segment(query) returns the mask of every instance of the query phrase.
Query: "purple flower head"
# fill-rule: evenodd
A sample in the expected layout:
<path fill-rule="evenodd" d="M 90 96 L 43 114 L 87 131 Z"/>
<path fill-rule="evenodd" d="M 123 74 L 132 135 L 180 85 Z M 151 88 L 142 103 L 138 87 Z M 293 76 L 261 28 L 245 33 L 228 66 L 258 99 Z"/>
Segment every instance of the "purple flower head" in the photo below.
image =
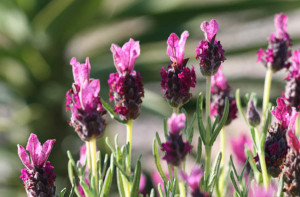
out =
<path fill-rule="evenodd" d="M 185 115 L 183 114 L 178 114 L 180 115 L 173 114 L 171 118 L 168 119 L 168 125 L 170 130 L 169 134 L 165 143 L 162 143 L 162 147 L 161 149 L 164 153 L 165 151 L 165 156 L 162 158 L 165 160 L 169 163 L 175 166 L 177 166 L 184 160 L 186 155 L 191 151 L 192 147 L 187 140 L 185 143 L 182 138 L 182 135 L 180 135 L 180 131 L 185 127 Z"/>
<path fill-rule="evenodd" d="M 281 126 L 282 129 L 287 129 L 289 126 L 290 124 L 290 127 L 294 127 L 294 124 L 296 116 L 297 116 L 296 109 L 293 107 L 288 106 L 285 102 L 285 99 L 283 98 L 278 98 L 277 101 L 277 106 L 271 110 L 271 113 L 274 115 L 278 122 Z"/>
<path fill-rule="evenodd" d="M 205 21 L 201 23 L 200 27 L 201 29 L 204 33 L 206 40 L 208 40 L 210 43 L 215 35 L 216 35 L 219 28 L 219 26 L 216 20 L 214 19 L 213 19 L 209 22 Z"/>
<path fill-rule="evenodd" d="M 164 92 L 164 96 L 171 106 L 176 107 L 180 106 L 188 102 L 192 95 L 190 92 L 190 89 L 195 87 L 196 81 L 196 77 L 193 65 L 190 70 L 186 65 L 188 61 L 188 58 L 184 59 L 184 55 L 185 53 L 184 49 L 186 40 L 189 35 L 188 31 L 184 31 L 181 35 L 180 40 L 176 34 L 172 33 L 169 37 L 167 43 L 167 53 L 170 57 L 172 64 L 168 66 L 166 70 L 163 66 L 162 68 L 161 77 L 161 83 L 162 91 Z"/>
<path fill-rule="evenodd" d="M 300 78 L 300 49 L 296 50 L 295 49 L 292 59 L 292 69 L 287 78 L 286 78 L 289 82 L 292 78 L 296 78 L 296 79 Z"/>
<path fill-rule="evenodd" d="M 106 112 L 103 108 L 99 95 L 100 89 L 100 80 L 91 79 L 89 78 L 90 72 L 91 67 L 89 62 L 89 58 L 86 58 L 85 64 L 80 64 L 80 62 L 77 62 L 76 58 L 72 58 L 70 62 L 73 70 L 74 81 L 73 88 L 68 91 L 66 95 L 66 110 L 72 112 L 72 115 L 70 125 L 74 127 L 76 131 L 82 140 L 88 141 L 92 138 L 97 137 L 101 137 L 104 131 L 106 123 L 102 117 Z"/>
<path fill-rule="evenodd" d="M 112 44 L 111 50 L 113 54 L 114 62 L 118 72 L 116 73 L 111 73 L 109 77 L 108 82 L 110 90 L 109 94 L 110 96 L 110 101 L 114 100 L 115 104 L 115 112 L 119 115 L 121 120 L 127 121 L 131 119 L 135 119 L 139 116 L 140 110 L 140 106 L 142 102 L 142 97 L 144 97 L 144 91 L 142 82 L 142 78 L 139 72 L 133 70 L 136 58 L 140 55 L 140 49 L 139 42 L 132 39 L 130 39 L 129 42 L 125 43 L 122 48 L 116 45 Z"/>
<path fill-rule="evenodd" d="M 211 90 L 212 94 L 211 109 L 211 115 L 216 117 L 218 114 L 221 118 L 222 117 L 225 106 L 225 101 L 226 97 L 228 98 L 229 102 L 229 114 L 227 120 L 225 124 L 228 125 L 232 122 L 231 121 L 237 117 L 237 111 L 236 102 L 234 98 L 230 96 L 230 87 L 226 80 L 222 71 L 222 67 L 220 67 L 219 71 L 213 76 L 212 77 L 212 85 Z"/>
<path fill-rule="evenodd" d="M 290 64 L 288 60 L 291 55 L 291 47 L 289 34 L 285 31 L 287 31 L 287 23 L 288 17 L 284 14 L 276 14 L 274 20 L 275 25 L 276 29 L 276 32 L 271 34 L 272 35 L 268 38 L 269 44 L 268 48 L 265 52 L 262 48 L 258 50 L 257 57 L 257 62 L 261 62 L 263 63 L 265 67 L 271 67 L 271 69 L 275 72 L 280 70 L 284 68 L 289 68 Z"/>
<path fill-rule="evenodd" d="M 196 57 L 200 62 L 200 67 L 201 73 L 205 76 L 212 76 L 217 73 L 220 66 L 222 62 L 223 62 L 227 59 L 224 56 L 224 51 L 220 42 L 215 39 L 216 35 L 217 32 L 219 27 L 217 21 L 213 19 L 209 22 L 203 22 L 200 27 L 203 32 L 204 32 L 206 40 L 201 40 L 199 44 L 196 49 Z"/>
<path fill-rule="evenodd" d="M 262 186 L 260 186 L 256 183 L 253 183 L 251 189 L 249 191 L 249 197 L 273 197 L 275 195 L 276 189 L 273 185 L 270 185 L 268 189 L 266 189 Z"/>
<path fill-rule="evenodd" d="M 167 42 L 168 47 L 167 48 L 167 53 L 170 57 L 170 60 L 174 63 L 171 65 L 176 66 L 182 66 L 182 65 L 184 61 L 185 49 L 184 49 L 186 41 L 186 40 L 189 35 L 188 31 L 184 31 L 181 35 L 180 40 L 179 40 L 178 36 L 174 33 L 171 34 L 168 39 Z"/>
<path fill-rule="evenodd" d="M 247 158 L 246 154 L 245 153 L 245 146 L 247 146 L 250 150 L 252 146 L 252 140 L 245 134 L 241 134 L 235 139 L 231 139 L 231 144 L 232 150 L 238 162 L 243 165 L 246 162 Z"/>
<path fill-rule="evenodd" d="M 126 73 L 131 73 L 131 72 L 133 69 L 136 59 L 139 57 L 140 53 L 140 48 L 139 41 L 134 41 L 132 38 L 122 46 L 122 48 L 114 44 L 111 45 L 111 51 L 113 54 L 114 63 L 117 70 L 121 75 L 124 75 Z"/>
<path fill-rule="evenodd" d="M 178 135 L 181 130 L 185 128 L 185 124 L 186 118 L 184 113 L 179 114 L 173 113 L 171 117 L 168 120 L 168 126 L 170 130 L 170 132 L 174 135 Z"/>
<path fill-rule="evenodd" d="M 21 146 L 17 144 L 18 150 L 18 154 L 22 162 L 26 168 L 22 169 L 20 178 L 22 179 L 26 191 L 28 196 L 49 196 L 54 197 L 55 193 L 55 185 L 54 187 L 55 178 L 54 167 L 50 165 L 50 161 L 47 161 L 49 155 L 52 149 L 55 140 L 47 140 L 42 146 L 35 134 L 31 134 L 29 138 L 27 143 L 26 150 Z M 29 154 L 26 152 L 28 150 Z"/>
<path fill-rule="evenodd" d="M 35 134 L 31 134 L 28 140 L 27 147 L 26 145 L 26 150 L 21 146 L 17 144 L 18 150 L 18 154 L 22 162 L 28 169 L 32 170 L 35 168 L 33 167 L 39 168 L 43 167 L 45 164 L 52 149 L 54 141 L 56 140 L 47 140 L 42 146 Z M 28 154 L 26 151 L 28 151 L 29 155 Z M 30 159 L 29 157 L 30 154 Z M 31 162 L 30 160 L 31 157 Z"/>
<path fill-rule="evenodd" d="M 223 70 L 222 66 L 221 65 L 218 71 L 215 75 L 212 76 L 211 81 L 212 85 L 211 86 L 211 92 L 214 93 L 218 92 L 219 91 L 230 91 L 231 88 L 230 87 L 224 75 L 222 70 Z"/>

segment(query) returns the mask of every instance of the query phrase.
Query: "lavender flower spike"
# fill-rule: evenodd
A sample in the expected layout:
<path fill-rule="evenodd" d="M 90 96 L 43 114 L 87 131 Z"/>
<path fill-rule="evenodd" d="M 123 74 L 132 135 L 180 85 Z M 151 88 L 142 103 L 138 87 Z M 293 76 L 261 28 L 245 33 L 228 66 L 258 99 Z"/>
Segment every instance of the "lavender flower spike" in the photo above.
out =
<path fill-rule="evenodd" d="M 223 62 L 227 59 L 224 56 L 224 51 L 220 42 L 216 40 L 216 35 L 219 28 L 217 21 L 213 19 L 209 22 L 205 21 L 201 24 L 200 29 L 204 32 L 205 38 L 207 40 L 201 40 L 199 44 L 196 49 L 196 59 L 198 59 L 199 60 L 201 73 L 205 76 L 211 76 L 217 73 L 220 66 L 222 62 Z"/>
<path fill-rule="evenodd" d="M 180 133 L 180 132 L 185 126 L 185 116 L 184 114 L 180 114 L 176 115 L 177 114 L 173 113 L 172 117 L 168 119 L 168 125 L 170 130 L 169 134 L 165 143 L 162 143 L 162 147 L 161 149 L 164 153 L 165 151 L 165 156 L 162 158 L 165 160 L 169 163 L 175 166 L 178 166 L 184 160 L 186 155 L 191 151 L 192 147 L 189 143 L 188 141 L 184 142 Z"/>
<path fill-rule="evenodd" d="M 230 92 L 231 88 L 227 82 L 227 81 L 222 71 L 222 67 L 221 65 L 218 71 L 211 79 L 212 83 L 211 90 L 212 95 L 211 108 L 211 115 L 215 116 L 215 118 L 218 114 L 221 118 L 222 117 L 225 106 L 225 99 L 228 98 L 229 102 L 229 114 L 226 122 L 225 125 L 229 125 L 233 119 L 234 120 L 237 116 L 237 110 L 236 103 L 235 99 L 231 96 L 230 97 Z"/>
<path fill-rule="evenodd" d="M 81 64 L 77 62 L 76 58 L 71 58 L 70 64 L 72 65 L 74 80 L 73 88 L 68 91 L 66 95 L 66 110 L 72 112 L 72 115 L 70 125 L 74 127 L 80 138 L 84 141 L 88 141 L 93 138 L 97 138 L 103 136 L 104 129 L 106 124 L 102 116 L 107 113 L 106 112 L 103 107 L 99 96 L 100 88 L 100 80 L 91 79 L 89 78 L 91 66 L 90 65 L 89 58 L 86 58 L 85 64 Z"/>
<path fill-rule="evenodd" d="M 164 96 L 168 102 L 172 107 L 178 107 L 188 102 L 192 95 L 190 92 L 190 89 L 195 87 L 196 81 L 196 77 L 193 65 L 190 70 L 186 65 L 188 61 L 188 58 L 184 58 L 185 53 L 185 49 L 184 49 L 187 38 L 189 35 L 188 31 L 184 31 L 181 35 L 180 40 L 174 32 L 169 37 L 167 41 L 167 53 L 170 57 L 171 63 L 166 69 L 162 66 L 161 79 L 161 83 L 162 91 L 164 92 Z"/>
<path fill-rule="evenodd" d="M 131 39 L 126 43 L 124 44 L 122 48 L 112 43 L 111 50 L 113 57 L 115 66 L 118 72 L 110 74 L 108 81 L 109 86 L 110 90 L 110 101 L 114 100 L 115 104 L 115 112 L 119 115 L 122 120 L 127 121 L 131 119 L 135 119 L 139 116 L 140 110 L 140 106 L 142 102 L 142 97 L 144 97 L 144 91 L 142 82 L 142 78 L 139 72 L 133 70 L 134 65 L 136 60 L 140 54 L 140 47 L 139 42 Z"/>
<path fill-rule="evenodd" d="M 209 194 L 205 193 L 201 191 L 200 190 L 200 184 L 203 174 L 203 172 L 200 166 L 195 166 L 192 170 L 190 176 L 189 176 L 185 173 L 181 171 L 181 175 L 182 179 L 186 182 L 189 187 L 190 191 L 191 197 L 209 197 Z"/>
<path fill-rule="evenodd" d="M 257 62 L 261 62 L 263 63 L 265 67 L 270 67 L 274 73 L 284 68 L 288 68 L 290 65 L 289 60 L 288 60 L 291 55 L 291 45 L 290 41 L 291 41 L 289 34 L 287 32 L 287 22 L 288 18 L 285 14 L 281 13 L 282 14 L 276 14 L 274 18 L 274 23 L 276 30 L 276 32 L 271 34 L 271 35 L 268 39 L 269 43 L 268 48 L 265 52 L 262 48 L 258 50 L 257 57 Z"/>
<path fill-rule="evenodd" d="M 50 165 L 50 161 L 47 161 L 49 155 L 52 149 L 55 140 L 47 140 L 42 146 L 35 134 L 31 134 L 29 138 L 27 143 L 26 150 L 21 146 L 17 144 L 18 150 L 18 154 L 22 162 L 26 168 L 22 169 L 20 178 L 23 180 L 24 186 L 28 197 L 46 196 L 53 197 L 55 196 L 55 190 L 56 188 L 54 184 L 55 180 L 54 167 Z M 26 151 L 29 151 L 29 156 L 28 154 Z"/>

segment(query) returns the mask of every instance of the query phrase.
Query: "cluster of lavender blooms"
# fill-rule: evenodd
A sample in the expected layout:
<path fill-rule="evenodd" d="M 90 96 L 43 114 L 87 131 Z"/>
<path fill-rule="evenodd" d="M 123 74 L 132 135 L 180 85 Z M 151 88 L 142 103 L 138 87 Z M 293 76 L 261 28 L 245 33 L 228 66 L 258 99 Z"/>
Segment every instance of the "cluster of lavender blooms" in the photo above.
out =
<path fill-rule="evenodd" d="M 116 181 L 119 193 L 121 197 L 152 196 L 166 197 L 171 196 L 211 197 L 209 196 L 272 197 L 276 193 L 280 196 L 300 196 L 300 143 L 298 138 L 300 131 L 298 113 L 300 106 L 300 50 L 295 50 L 292 57 L 291 40 L 287 30 L 287 15 L 279 14 L 275 16 L 276 31 L 268 38 L 269 44 L 267 51 L 260 49 L 258 53 L 258 62 L 262 62 L 267 69 L 263 102 L 262 119 L 256 106 L 257 98 L 253 93 L 245 97 L 247 111 L 245 116 L 242 106 L 239 89 L 235 96 L 231 95 L 231 88 L 225 77 L 221 64 L 226 60 L 221 42 L 216 39 L 219 26 L 216 20 L 204 21 L 200 27 L 204 34 L 205 39 L 201 40 L 195 51 L 201 73 L 206 78 L 205 117 L 203 110 L 203 93 L 199 94 L 195 111 L 191 120 L 183 107 L 192 97 L 191 91 L 196 85 L 195 67 L 188 68 L 189 58 L 185 58 L 185 44 L 189 35 L 188 31 L 184 31 L 179 38 L 174 32 L 167 39 L 167 50 L 171 63 L 161 71 L 161 85 L 164 98 L 174 110 L 172 116 L 164 119 L 164 140 L 157 132 L 153 144 L 154 161 L 157 169 L 152 176 L 154 189 L 147 188 L 146 177 L 142 172 L 140 157 L 136 160 L 136 165 L 132 165 L 131 152 L 133 120 L 138 119 L 144 94 L 142 78 L 139 72 L 133 69 L 140 52 L 139 42 L 131 39 L 121 47 L 112 43 L 111 50 L 117 72 L 110 74 L 108 82 L 110 102 L 114 101 L 114 108 L 100 98 L 100 80 L 90 78 L 91 65 L 88 57 L 84 64 L 77 62 L 76 58 L 72 58 L 70 63 L 73 70 L 74 83 L 66 95 L 66 110 L 71 112 L 71 119 L 69 123 L 84 143 L 80 150 L 80 159 L 76 163 L 68 150 L 68 172 L 72 188 L 69 195 L 83 197 L 109 196 L 112 182 Z M 55 197 L 55 170 L 47 160 L 55 140 L 48 140 L 42 146 L 35 135 L 31 133 L 25 150 L 22 146 L 18 145 L 18 155 L 26 168 L 21 170 L 21 176 L 27 195 L 31 197 Z M 127 143 L 119 147 L 117 134 L 113 145 L 107 137 L 105 141 L 112 153 L 102 156 L 96 145 L 96 140 L 102 137 L 106 126 L 105 116 L 108 112 L 113 119 L 127 126 Z M 277 106 L 271 109 L 269 102 L 272 74 L 284 68 L 288 70 L 286 89 L 277 100 Z M 238 138 L 230 140 L 233 152 L 233 157 L 226 151 L 226 129 L 237 117 L 238 111 L 249 128 L 249 135 L 241 134 Z M 220 135 L 221 147 L 212 166 L 212 148 Z M 187 156 L 195 158 L 195 163 L 189 174 L 186 168 Z M 199 132 L 197 147 L 193 145 L 195 121 Z M 60 197 L 65 196 L 66 188 L 59 193 Z M 202 158 L 202 146 L 205 150 L 205 158 Z M 277 121 L 271 124 L 272 114 Z M 228 166 L 224 160 L 230 157 Z M 227 179 L 231 179 L 232 185 Z"/>

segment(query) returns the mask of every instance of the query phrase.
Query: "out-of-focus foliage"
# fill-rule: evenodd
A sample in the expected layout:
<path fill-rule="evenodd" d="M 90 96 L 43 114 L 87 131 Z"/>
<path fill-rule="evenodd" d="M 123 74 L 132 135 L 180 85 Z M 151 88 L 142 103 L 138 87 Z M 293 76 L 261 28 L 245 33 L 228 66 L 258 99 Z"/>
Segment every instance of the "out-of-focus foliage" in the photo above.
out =
<path fill-rule="evenodd" d="M 300 38 L 299 22 L 300 12 L 300 1 L 236 1 L 182 0 L 48 0 L 0 0 L 0 156 L 0 190 L 1 196 L 24 196 L 21 180 L 17 177 L 22 166 L 17 155 L 16 143 L 25 144 L 30 132 L 37 133 L 41 141 L 51 138 L 57 139 L 50 160 L 55 167 L 57 178 L 58 191 L 68 184 L 66 150 L 69 149 L 75 153 L 79 151 L 79 147 L 82 143 L 67 122 L 69 115 L 64 112 L 64 97 L 66 92 L 71 86 L 73 80 L 69 63 L 70 58 L 74 56 L 83 61 L 86 56 L 90 57 L 92 68 L 92 77 L 101 79 L 101 96 L 108 101 L 108 88 L 107 81 L 109 73 L 115 72 L 111 54 L 109 50 L 111 43 L 122 44 L 131 37 L 141 42 L 141 56 L 137 61 L 136 70 L 140 71 L 144 81 L 146 90 L 142 113 L 150 112 L 154 115 L 169 115 L 170 109 L 161 97 L 160 76 L 161 66 L 168 65 L 168 58 L 166 54 L 166 39 L 172 31 L 180 34 L 184 29 L 189 30 L 191 36 L 188 40 L 186 56 L 191 58 L 190 64 L 195 65 L 199 82 L 194 92 L 197 93 L 203 89 L 202 77 L 199 72 L 198 64 L 194 59 L 195 54 L 194 50 L 203 36 L 199 29 L 200 24 L 203 20 L 218 19 L 220 26 L 220 38 L 226 51 L 227 59 L 224 69 L 234 88 L 243 86 L 242 90 L 249 92 L 254 88 L 259 94 L 263 91 L 257 88 L 258 83 L 262 84 L 264 72 L 263 66 L 255 64 L 255 54 L 258 48 L 267 44 L 265 39 L 273 30 L 273 15 L 278 12 L 286 12 L 289 17 L 289 30 L 293 40 L 293 44 L 297 46 Z M 273 100 L 283 89 L 284 84 L 282 80 L 274 81 Z M 194 106 L 194 100 L 188 104 L 187 108 Z M 257 75 L 256 68 L 261 72 Z"/>

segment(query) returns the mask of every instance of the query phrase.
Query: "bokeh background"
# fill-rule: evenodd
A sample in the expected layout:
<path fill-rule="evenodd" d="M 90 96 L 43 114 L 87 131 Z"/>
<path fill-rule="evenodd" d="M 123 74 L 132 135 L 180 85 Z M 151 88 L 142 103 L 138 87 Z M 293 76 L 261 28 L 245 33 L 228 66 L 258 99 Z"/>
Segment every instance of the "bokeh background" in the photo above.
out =
<path fill-rule="evenodd" d="M 162 97 L 160 82 L 161 67 L 168 65 L 169 59 L 166 53 L 166 40 L 172 31 L 179 35 L 186 29 L 190 34 L 186 46 L 186 57 L 190 57 L 189 66 L 194 65 L 197 72 L 197 87 L 192 91 L 194 98 L 185 107 L 191 114 L 195 109 L 195 96 L 204 89 L 205 83 L 195 59 L 195 48 L 204 37 L 199 27 L 202 21 L 214 18 L 219 22 L 220 28 L 217 38 L 221 41 L 226 52 L 227 61 L 223 65 L 225 73 L 233 90 L 240 88 L 242 93 L 255 91 L 261 103 L 265 70 L 261 64 L 256 63 L 256 53 L 260 47 L 266 48 L 267 44 L 266 38 L 274 31 L 273 18 L 275 13 L 285 12 L 289 16 L 288 31 L 293 41 L 293 49 L 300 48 L 300 1 L 284 1 L 242 0 L 238 1 L 186 0 L 23 0 L 0 0 L 0 196 L 26 196 L 19 176 L 22 165 L 18 157 L 16 143 L 25 146 L 30 132 L 36 133 L 42 142 L 50 138 L 57 139 L 52 153 L 49 159 L 54 166 L 57 177 L 57 190 L 70 185 L 67 176 L 67 160 L 66 151 L 70 149 L 76 159 L 82 143 L 77 135 L 67 123 L 70 115 L 65 112 L 64 100 L 66 92 L 72 85 L 72 72 L 69 62 L 72 57 L 77 57 L 82 63 L 88 55 L 92 66 L 91 76 L 101 80 L 101 97 L 108 101 L 108 87 L 107 80 L 110 72 L 115 72 L 110 48 L 111 42 L 121 45 L 131 37 L 141 42 L 141 56 L 137 59 L 135 69 L 142 73 L 145 90 L 145 96 L 140 117 L 134 123 L 133 148 L 133 160 L 142 153 L 143 170 L 148 178 L 148 187 L 151 187 L 151 173 L 155 170 L 151 151 L 152 141 L 156 131 L 162 132 L 162 119 L 172 112 Z M 282 71 L 274 75 L 272 87 L 271 101 L 274 102 L 284 89 L 286 72 Z M 124 144 L 125 126 L 119 124 L 106 117 L 108 124 L 105 135 L 112 139 L 115 134 L 119 134 L 120 144 Z M 230 136 L 234 136 L 241 132 L 248 132 L 245 126 L 239 118 L 226 129 Z M 103 152 L 109 152 L 103 140 L 99 140 L 98 145 Z M 117 196 L 115 186 L 110 194 Z M 213 149 L 218 152 L 218 141 Z"/>

